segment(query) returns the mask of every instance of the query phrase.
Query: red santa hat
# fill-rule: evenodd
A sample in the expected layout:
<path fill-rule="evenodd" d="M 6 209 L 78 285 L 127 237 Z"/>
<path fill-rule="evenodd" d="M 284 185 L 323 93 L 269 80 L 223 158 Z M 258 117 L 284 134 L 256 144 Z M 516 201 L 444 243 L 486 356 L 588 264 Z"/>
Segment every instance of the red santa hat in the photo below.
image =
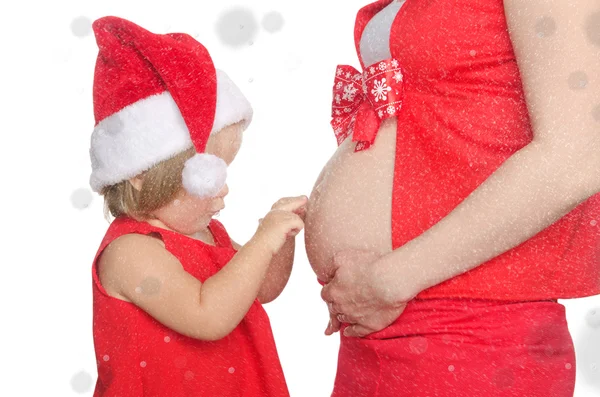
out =
<path fill-rule="evenodd" d="M 129 21 L 115 17 L 103 17 L 92 24 L 99 50 L 95 70 L 93 99 L 96 124 L 92 134 L 90 154 L 92 166 L 90 185 L 97 193 L 104 187 L 135 177 L 162 161 L 170 158 L 193 146 L 197 153 L 186 162 L 182 176 L 183 186 L 190 193 L 203 197 L 216 195 L 225 184 L 227 165 L 223 160 L 213 155 L 204 153 L 209 136 L 227 126 L 239 122 L 246 128 L 252 117 L 252 108 L 239 89 L 224 72 L 216 70 L 206 48 L 190 36 L 182 33 L 154 34 Z"/>

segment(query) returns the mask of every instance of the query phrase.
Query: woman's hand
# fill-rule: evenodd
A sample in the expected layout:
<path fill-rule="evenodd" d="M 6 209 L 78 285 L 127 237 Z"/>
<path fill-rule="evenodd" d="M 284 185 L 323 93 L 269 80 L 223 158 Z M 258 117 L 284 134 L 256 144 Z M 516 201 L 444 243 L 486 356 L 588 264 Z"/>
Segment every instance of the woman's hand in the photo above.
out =
<path fill-rule="evenodd" d="M 350 250 L 337 253 L 334 257 L 334 273 L 328 283 L 323 287 L 321 295 L 323 299 L 328 305 L 330 316 L 330 322 L 325 333 L 330 336 L 341 328 L 341 322 L 350 325 L 344 329 L 344 335 L 352 337 L 362 337 L 386 328 L 398 318 L 406 306 L 406 302 L 398 302 L 389 297 L 397 295 L 389 292 L 385 279 L 381 279 L 374 270 L 377 266 L 381 255 L 367 251 Z"/>

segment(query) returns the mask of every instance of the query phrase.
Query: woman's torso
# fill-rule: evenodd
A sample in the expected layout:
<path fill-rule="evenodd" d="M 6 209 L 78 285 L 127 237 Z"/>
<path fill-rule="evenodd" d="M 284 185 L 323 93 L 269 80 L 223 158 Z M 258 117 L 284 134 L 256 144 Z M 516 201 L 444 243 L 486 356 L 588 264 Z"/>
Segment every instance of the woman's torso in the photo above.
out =
<path fill-rule="evenodd" d="M 212 221 L 210 227 L 217 244 L 213 246 L 185 236 L 126 218 L 117 218 L 111 225 L 101 245 L 93 267 L 94 324 L 93 330 L 98 369 L 98 380 L 95 393 L 95 397 L 162 395 L 177 396 L 213 395 L 234 396 L 289 396 L 277 354 L 267 315 L 257 300 L 238 327 L 224 339 L 214 342 L 205 342 L 184 336 L 162 325 L 133 304 L 108 295 L 100 283 L 97 273 L 97 257 L 110 242 L 122 235 L 130 233 L 159 234 L 167 250 L 178 258 L 185 270 L 193 276 L 203 281 L 215 274 L 228 262 L 235 253 L 225 229 L 216 221 Z"/>
<path fill-rule="evenodd" d="M 320 276 L 326 274 L 334 252 L 345 249 L 364 249 L 387 253 L 416 237 L 449 213 L 511 155 L 531 141 L 532 135 L 517 66 L 508 34 L 501 0 L 488 0 L 475 5 L 466 0 L 442 1 L 407 0 L 400 8 L 386 0 L 371 4 L 358 13 L 356 28 L 357 50 L 368 54 L 371 61 L 390 53 L 403 67 L 405 92 L 402 109 L 397 117 L 383 122 L 374 145 L 366 151 L 353 153 L 355 144 L 348 138 L 338 149 L 321 173 L 312 194 L 306 224 L 306 247 L 310 262 Z M 466 297 L 490 299 L 533 299 L 590 295 L 600 290 L 598 281 L 579 277 L 569 269 L 569 283 L 557 276 L 557 269 L 578 266 L 582 274 L 597 274 L 599 235 L 593 220 L 600 217 L 600 199 L 594 197 L 538 236 L 475 270 L 422 293 L 420 297 Z M 369 21 L 385 25 L 390 13 L 394 13 L 392 27 L 369 27 Z M 390 41 L 372 39 L 378 34 L 390 34 Z M 387 53 L 380 47 L 387 44 L 390 48 Z M 363 57 L 363 67 L 370 66 Z"/>

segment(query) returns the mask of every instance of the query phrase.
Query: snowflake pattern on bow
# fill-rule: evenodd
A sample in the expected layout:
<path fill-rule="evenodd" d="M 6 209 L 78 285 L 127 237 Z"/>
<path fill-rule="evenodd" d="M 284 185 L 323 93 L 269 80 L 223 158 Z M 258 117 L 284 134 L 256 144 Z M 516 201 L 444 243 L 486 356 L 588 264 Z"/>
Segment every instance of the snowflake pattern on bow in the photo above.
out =
<path fill-rule="evenodd" d="M 355 151 L 368 149 L 373 142 L 377 131 L 371 126 L 365 128 L 362 116 L 357 118 L 359 114 L 358 110 L 362 107 L 371 108 L 377 118 L 381 120 L 398 115 L 402 107 L 402 101 L 404 93 L 404 75 L 397 60 L 389 59 L 366 67 L 362 73 L 350 66 L 340 65 L 336 71 L 336 78 L 334 83 L 332 113 L 332 125 L 339 145 L 349 136 L 353 134 L 354 129 L 358 126 L 357 135 L 369 138 L 352 138 L 358 139 Z"/>
<path fill-rule="evenodd" d="M 386 79 L 382 77 L 382 81 L 374 80 L 374 87 L 371 91 L 371 92 L 374 96 L 374 101 L 377 102 L 380 100 L 384 101 L 387 100 L 387 95 L 392 89 L 391 87 L 386 84 Z"/>
<path fill-rule="evenodd" d="M 346 86 L 345 86 L 343 95 L 342 97 L 344 100 L 353 101 L 355 96 L 358 91 L 359 90 L 352 85 L 348 85 Z"/>

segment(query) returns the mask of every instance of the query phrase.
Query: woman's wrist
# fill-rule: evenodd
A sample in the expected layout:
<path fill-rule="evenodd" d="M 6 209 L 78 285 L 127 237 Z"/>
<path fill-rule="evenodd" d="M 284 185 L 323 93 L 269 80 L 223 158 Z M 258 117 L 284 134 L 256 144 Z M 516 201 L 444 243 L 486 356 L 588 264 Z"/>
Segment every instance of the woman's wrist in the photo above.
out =
<path fill-rule="evenodd" d="M 427 287 L 424 280 L 420 280 L 418 276 L 421 272 L 417 273 L 415 268 L 409 263 L 401 248 L 400 248 L 382 257 L 373 264 L 372 281 L 381 299 L 386 305 L 393 306 L 400 306 L 411 300 Z"/>

